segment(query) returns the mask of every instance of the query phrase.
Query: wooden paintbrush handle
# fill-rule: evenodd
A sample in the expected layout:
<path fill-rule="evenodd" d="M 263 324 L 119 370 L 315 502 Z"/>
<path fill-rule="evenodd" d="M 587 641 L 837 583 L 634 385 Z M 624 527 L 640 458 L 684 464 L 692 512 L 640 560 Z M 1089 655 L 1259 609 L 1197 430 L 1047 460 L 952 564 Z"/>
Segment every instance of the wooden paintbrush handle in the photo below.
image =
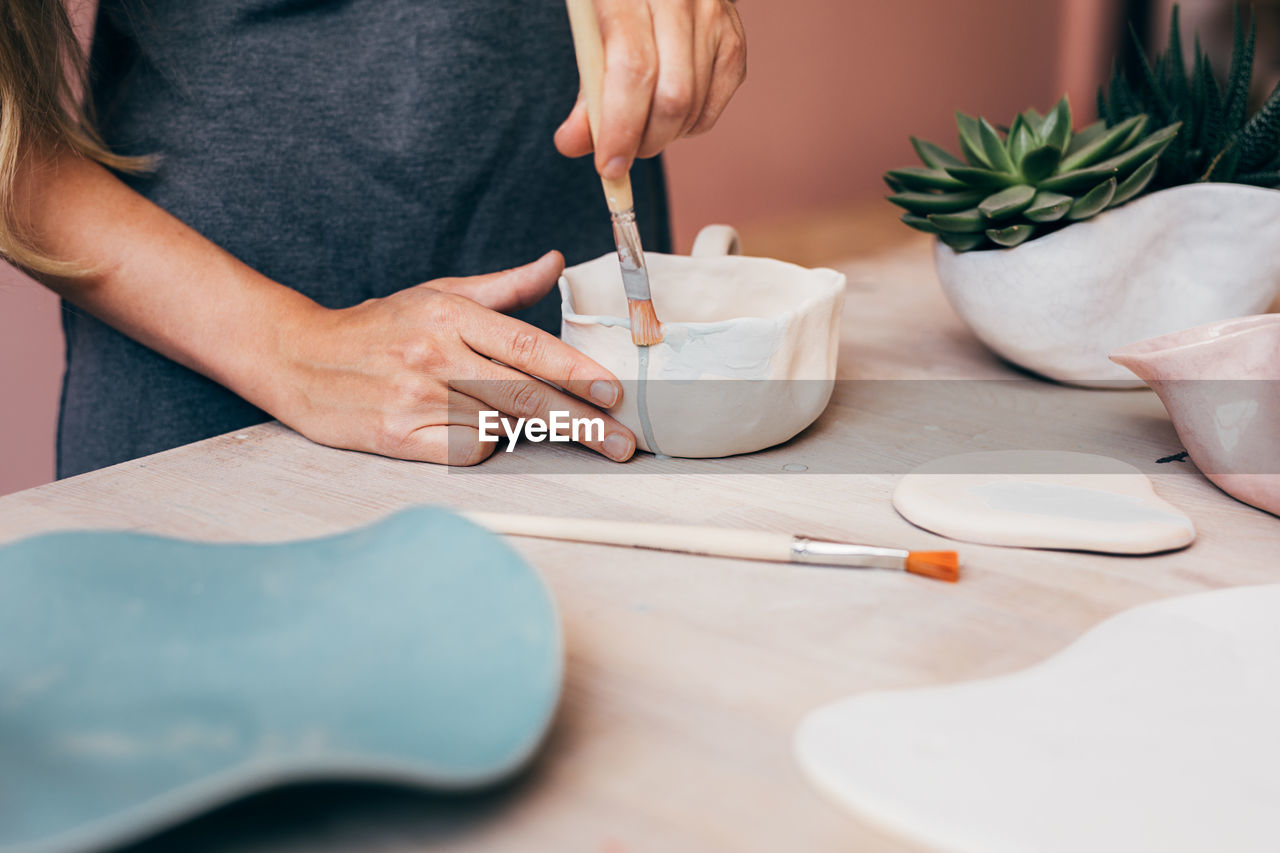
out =
<path fill-rule="evenodd" d="M 791 562 L 793 538 L 790 534 L 712 527 L 598 520 L 469 511 L 461 513 L 465 518 L 496 533 L 517 536 L 651 549 L 710 556 L 774 562 Z"/>
<path fill-rule="evenodd" d="M 586 102 L 589 123 L 593 141 L 598 140 L 599 126 L 602 107 L 604 72 L 604 49 L 597 15 L 593 0 L 566 0 L 573 37 L 583 95 Z M 611 213 L 621 213 L 633 208 L 632 190 L 629 175 L 616 180 L 601 178 L 607 202 Z"/>

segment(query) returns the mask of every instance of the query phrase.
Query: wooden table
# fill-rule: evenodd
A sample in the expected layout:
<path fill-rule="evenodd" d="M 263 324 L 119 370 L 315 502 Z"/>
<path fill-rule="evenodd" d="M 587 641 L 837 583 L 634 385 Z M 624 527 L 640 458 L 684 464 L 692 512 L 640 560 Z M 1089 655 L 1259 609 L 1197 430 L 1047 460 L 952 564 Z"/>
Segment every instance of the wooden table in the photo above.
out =
<path fill-rule="evenodd" d="M 277 424 L 264 425 L 0 499 L 0 542 L 47 530 L 89 526 L 139 530 L 211 540 L 276 540 L 332 533 L 416 503 L 558 514 L 765 528 L 920 548 L 949 547 L 895 515 L 889 500 L 899 470 L 940 451 L 1005 446 L 1101 448 L 1156 472 L 1157 490 L 1196 520 L 1201 538 L 1189 551 L 1143 559 L 963 546 L 966 579 L 954 586 L 892 573 L 824 571 L 523 539 L 515 545 L 542 572 L 559 602 L 567 638 L 568 672 L 563 705 L 547 748 L 532 770 L 503 791 L 464 800 L 342 785 L 259 796 L 142 845 L 136 851 L 464 850 L 469 851 L 880 851 L 917 849 L 854 821 L 815 793 L 791 758 L 791 733 L 804 714 L 820 704 L 863 691 L 931 685 L 1002 674 L 1038 662 L 1121 609 L 1172 595 L 1279 580 L 1280 522 L 1223 495 L 1184 463 L 1154 464 L 1181 449 L 1158 401 L 1148 392 L 1086 392 L 1029 380 L 997 361 L 978 344 L 946 306 L 933 275 L 926 243 L 907 236 L 903 243 L 840 265 L 850 279 L 840 364 L 841 379 L 984 379 L 989 383 L 852 382 L 840 384 L 830 411 L 799 439 L 764 454 L 690 466 L 643 457 L 623 469 L 573 447 L 527 446 L 465 473 L 318 447 Z M 957 395 L 907 392 L 931 387 L 960 389 Z M 865 473 L 813 473 L 840 469 L 840 459 Z"/>

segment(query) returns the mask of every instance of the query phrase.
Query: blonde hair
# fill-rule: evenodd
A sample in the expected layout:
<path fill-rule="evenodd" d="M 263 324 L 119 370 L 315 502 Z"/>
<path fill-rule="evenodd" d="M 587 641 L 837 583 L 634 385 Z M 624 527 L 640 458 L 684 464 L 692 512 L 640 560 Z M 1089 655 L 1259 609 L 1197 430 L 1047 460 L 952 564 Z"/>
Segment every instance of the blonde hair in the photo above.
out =
<path fill-rule="evenodd" d="M 118 170 L 136 171 L 149 165 L 146 158 L 124 157 L 110 152 L 93 124 L 90 108 L 83 105 L 79 97 L 87 81 L 87 62 L 61 0 L 0 0 L 0 256 L 29 271 L 69 277 L 86 272 L 80 263 L 50 257 L 40 249 L 28 224 L 24 222 L 15 197 L 19 173 L 38 150 L 64 149 Z"/>

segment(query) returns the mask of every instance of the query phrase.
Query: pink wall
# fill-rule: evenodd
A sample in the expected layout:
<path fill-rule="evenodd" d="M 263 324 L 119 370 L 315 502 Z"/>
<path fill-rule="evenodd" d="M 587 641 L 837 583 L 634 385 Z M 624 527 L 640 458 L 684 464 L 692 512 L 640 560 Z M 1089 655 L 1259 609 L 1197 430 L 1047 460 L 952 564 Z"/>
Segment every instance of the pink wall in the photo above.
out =
<path fill-rule="evenodd" d="M 698 228 L 707 222 L 765 222 L 881 194 L 880 173 L 913 160 L 907 134 L 921 135 L 951 146 L 954 135 L 951 114 L 955 107 L 1004 120 L 1029 105 L 1047 106 L 1062 90 L 1070 90 L 1081 115 L 1089 114 L 1095 78 L 1110 60 L 1111 44 L 1095 36 L 1108 22 L 1115 0 L 786 0 L 740 0 L 749 42 L 749 80 L 713 134 L 678 144 L 668 157 L 678 244 L 687 251 Z M 0 270 L 0 495 L 52 478 L 53 436 L 62 345 L 54 298 L 10 271 Z"/>
<path fill-rule="evenodd" d="M 1015 111 L 1034 105 L 1043 109 L 1068 89 L 1081 116 L 1091 116 L 1099 69 L 1111 61 L 1110 35 L 1100 40 L 1097 32 L 1110 29 L 1116 0 L 894 0 L 890 2 L 852 2 L 848 0 L 741 0 L 740 7 L 749 37 L 748 80 L 712 134 L 683 143 L 669 157 L 678 243 L 686 250 L 700 225 L 717 220 L 737 224 L 781 218 L 807 209 L 842 206 L 854 199 L 883 193 L 880 175 L 887 169 L 915 161 L 907 137 L 912 133 L 955 148 L 954 109 L 1007 121 Z"/>
<path fill-rule="evenodd" d="M 0 263 L 0 494 L 47 482 L 53 477 L 53 444 L 62 362 L 62 338 L 58 320 L 57 301 L 51 292 Z"/>

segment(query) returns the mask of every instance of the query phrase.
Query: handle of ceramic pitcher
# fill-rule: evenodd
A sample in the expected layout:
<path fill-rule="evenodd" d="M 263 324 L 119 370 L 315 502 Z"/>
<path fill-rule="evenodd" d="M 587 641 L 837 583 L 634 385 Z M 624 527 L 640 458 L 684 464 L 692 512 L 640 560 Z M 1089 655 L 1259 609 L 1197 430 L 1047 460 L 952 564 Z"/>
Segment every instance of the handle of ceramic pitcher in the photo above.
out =
<path fill-rule="evenodd" d="M 697 235 L 691 253 L 692 257 L 711 257 L 742 254 L 740 234 L 732 227 L 727 225 L 717 224 L 705 226 Z"/>

